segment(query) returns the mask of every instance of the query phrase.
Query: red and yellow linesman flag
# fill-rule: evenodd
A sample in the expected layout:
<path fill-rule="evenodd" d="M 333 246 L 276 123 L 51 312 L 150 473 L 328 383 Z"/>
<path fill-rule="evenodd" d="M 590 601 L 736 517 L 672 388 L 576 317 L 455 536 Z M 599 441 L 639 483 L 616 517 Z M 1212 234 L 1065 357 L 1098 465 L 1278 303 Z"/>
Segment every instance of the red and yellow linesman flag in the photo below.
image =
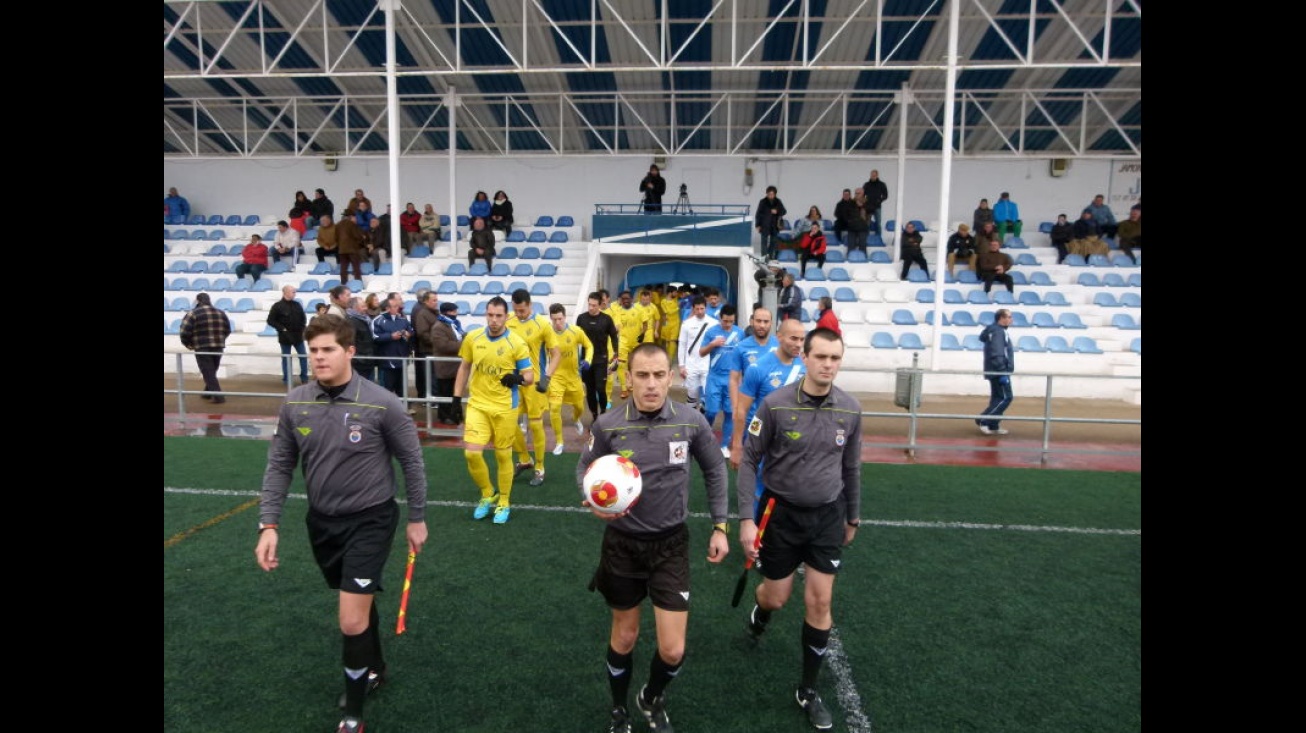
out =
<path fill-rule="evenodd" d="M 416 552 L 409 552 L 408 555 L 406 571 L 398 614 L 396 633 L 398 635 L 403 634 L 406 630 L 406 614 L 412 580 L 413 570 L 416 557 Z"/>

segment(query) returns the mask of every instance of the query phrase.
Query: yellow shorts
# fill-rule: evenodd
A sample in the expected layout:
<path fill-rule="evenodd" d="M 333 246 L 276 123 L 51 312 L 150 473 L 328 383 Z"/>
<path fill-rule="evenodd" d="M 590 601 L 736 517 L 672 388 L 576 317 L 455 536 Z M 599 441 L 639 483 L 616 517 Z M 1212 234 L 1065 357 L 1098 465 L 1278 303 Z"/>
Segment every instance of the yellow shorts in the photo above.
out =
<path fill-rule="evenodd" d="M 530 419 L 540 419 L 547 410 L 550 397 L 537 391 L 534 384 L 527 386 L 521 386 L 520 393 L 522 398 L 518 414 L 524 414 Z M 552 388 L 552 379 L 549 387 Z"/>
<path fill-rule="evenodd" d="M 556 376 L 551 379 L 549 392 L 547 397 L 551 410 L 565 403 L 572 404 L 585 401 L 583 386 L 579 380 L 573 377 L 561 378 Z"/>
<path fill-rule="evenodd" d="M 468 444 L 508 449 L 512 447 L 518 430 L 517 419 L 518 411 L 510 410 L 493 413 L 486 412 L 469 404 L 466 408 L 464 419 L 464 441 Z"/>

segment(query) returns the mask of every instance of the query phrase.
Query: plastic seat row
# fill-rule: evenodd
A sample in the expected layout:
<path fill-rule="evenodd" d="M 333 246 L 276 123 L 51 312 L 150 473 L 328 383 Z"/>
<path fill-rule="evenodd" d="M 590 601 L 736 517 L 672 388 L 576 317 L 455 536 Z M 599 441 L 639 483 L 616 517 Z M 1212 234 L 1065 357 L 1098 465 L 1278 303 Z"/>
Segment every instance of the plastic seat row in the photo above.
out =
<path fill-rule="evenodd" d="M 226 216 L 215 214 L 207 217 L 201 214 L 193 214 L 188 218 L 183 215 L 164 216 L 164 223 L 175 226 L 185 225 L 190 226 L 251 226 L 260 224 L 259 216 L 250 214 L 243 217 L 235 214 Z"/>
<path fill-rule="evenodd" d="M 1141 272 L 1134 272 L 1127 277 L 1115 272 L 1106 273 L 1100 278 L 1094 272 L 1081 272 L 1076 279 L 1076 284 L 1087 287 L 1141 287 Z"/>
<path fill-rule="evenodd" d="M 1071 253 L 1067 255 L 1061 264 L 1073 267 L 1126 267 L 1130 268 L 1139 267 L 1141 263 L 1134 260 L 1122 252 L 1116 252 L 1109 256 L 1097 254 L 1090 255 L 1086 258 L 1079 254 Z M 1141 253 L 1136 250 L 1135 254 L 1141 261 Z"/>

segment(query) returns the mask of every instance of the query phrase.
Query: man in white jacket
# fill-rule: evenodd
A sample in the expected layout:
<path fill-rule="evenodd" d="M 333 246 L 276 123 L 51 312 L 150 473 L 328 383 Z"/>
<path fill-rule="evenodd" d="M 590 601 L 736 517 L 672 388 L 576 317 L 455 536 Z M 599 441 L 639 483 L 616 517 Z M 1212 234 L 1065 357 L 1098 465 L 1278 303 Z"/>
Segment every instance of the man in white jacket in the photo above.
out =
<path fill-rule="evenodd" d="M 702 411 L 701 397 L 709 365 L 709 356 L 703 356 L 699 354 L 703 334 L 718 322 L 706 315 L 707 301 L 702 295 L 695 295 L 691 301 L 691 316 L 681 323 L 677 352 L 680 356 L 680 375 L 684 381 L 688 404 Z"/>

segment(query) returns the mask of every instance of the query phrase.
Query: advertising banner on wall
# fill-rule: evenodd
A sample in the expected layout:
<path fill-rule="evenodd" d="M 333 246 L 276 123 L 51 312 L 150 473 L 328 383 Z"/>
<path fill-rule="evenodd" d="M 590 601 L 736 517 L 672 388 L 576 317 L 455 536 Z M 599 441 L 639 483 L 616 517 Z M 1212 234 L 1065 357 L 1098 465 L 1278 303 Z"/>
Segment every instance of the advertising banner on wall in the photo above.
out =
<path fill-rule="evenodd" d="M 1140 161 L 1114 162 L 1109 185 L 1109 193 L 1107 202 L 1113 212 L 1116 212 L 1117 218 L 1123 218 L 1134 204 L 1141 200 L 1141 171 L 1142 167 Z"/>

